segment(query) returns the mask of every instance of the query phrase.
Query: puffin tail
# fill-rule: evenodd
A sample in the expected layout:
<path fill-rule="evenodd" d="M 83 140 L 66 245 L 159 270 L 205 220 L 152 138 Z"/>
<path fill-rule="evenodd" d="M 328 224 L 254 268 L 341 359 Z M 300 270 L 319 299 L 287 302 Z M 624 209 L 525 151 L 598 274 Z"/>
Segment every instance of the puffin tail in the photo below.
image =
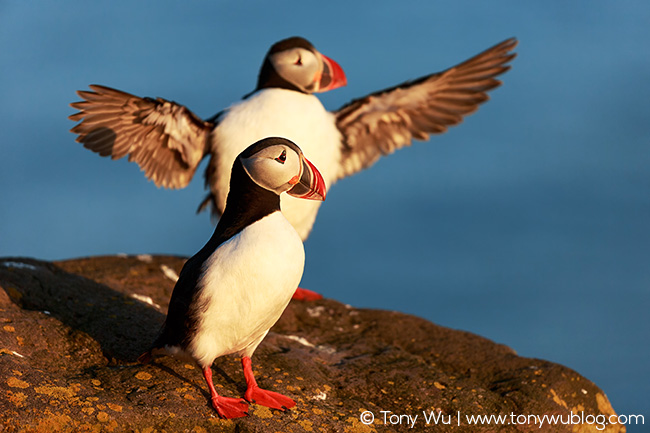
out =
<path fill-rule="evenodd" d="M 152 355 L 151 350 L 149 350 L 145 352 L 138 357 L 137 360 L 140 364 L 148 364 L 152 359 Z"/>

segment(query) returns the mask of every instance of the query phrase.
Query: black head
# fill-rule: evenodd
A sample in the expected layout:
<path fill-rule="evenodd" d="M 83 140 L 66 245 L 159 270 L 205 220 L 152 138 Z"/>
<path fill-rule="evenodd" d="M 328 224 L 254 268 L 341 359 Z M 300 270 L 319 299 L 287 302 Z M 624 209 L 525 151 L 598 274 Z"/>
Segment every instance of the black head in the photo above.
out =
<path fill-rule="evenodd" d="M 267 53 L 260 72 L 256 91 L 265 88 L 282 88 L 307 93 L 323 92 L 345 85 L 346 79 L 342 69 L 337 63 L 318 52 L 310 42 L 301 37 L 290 37 L 274 44 Z"/>

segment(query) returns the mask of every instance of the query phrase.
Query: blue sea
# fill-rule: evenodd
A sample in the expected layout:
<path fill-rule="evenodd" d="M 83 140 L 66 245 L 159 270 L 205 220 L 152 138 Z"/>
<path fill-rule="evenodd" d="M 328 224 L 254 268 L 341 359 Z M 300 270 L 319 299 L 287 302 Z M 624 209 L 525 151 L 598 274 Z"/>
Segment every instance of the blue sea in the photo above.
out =
<path fill-rule="evenodd" d="M 519 39 L 518 57 L 489 102 L 457 128 L 382 159 L 373 168 L 332 186 L 306 246 L 307 263 L 302 286 L 357 307 L 388 309 L 416 315 L 443 326 L 469 331 L 514 348 L 522 356 L 546 359 L 574 369 L 603 388 L 617 413 L 650 415 L 647 395 L 650 390 L 650 109 L 650 3 L 634 1 L 575 3 L 443 1 L 394 4 L 336 2 L 323 9 L 305 8 L 302 2 L 199 3 L 146 3 L 28 2 L 8 1 L 0 4 L 0 256 L 25 256 L 53 260 L 94 255 L 156 253 L 192 256 L 214 230 L 208 215 L 194 213 L 204 194 L 200 173 L 186 190 L 159 190 L 132 164 L 100 158 L 73 141 L 68 103 L 78 100 L 74 92 L 96 82 L 144 96 L 160 96 L 184 104 L 206 119 L 250 91 L 255 84 L 259 66 L 270 44 L 289 35 L 303 35 L 346 70 L 349 86 L 321 95 L 326 108 L 335 109 L 352 99 L 451 66 L 513 35 Z M 649 430 L 644 426 L 628 426 L 630 432 Z"/>

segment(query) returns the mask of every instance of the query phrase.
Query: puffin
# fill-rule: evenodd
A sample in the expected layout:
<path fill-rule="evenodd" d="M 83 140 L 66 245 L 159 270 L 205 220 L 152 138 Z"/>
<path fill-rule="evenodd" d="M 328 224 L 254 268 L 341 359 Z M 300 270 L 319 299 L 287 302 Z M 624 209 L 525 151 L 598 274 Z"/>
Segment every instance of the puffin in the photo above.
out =
<path fill-rule="evenodd" d="M 328 189 L 339 180 L 369 168 L 381 157 L 411 144 L 413 139 L 427 140 L 430 134 L 439 134 L 458 124 L 489 98 L 487 92 L 502 84 L 496 77 L 510 69 L 509 63 L 515 56 L 516 39 L 510 38 L 451 68 L 394 86 L 351 101 L 335 111 L 327 111 L 315 94 L 347 85 L 347 77 L 338 63 L 321 53 L 303 37 L 291 37 L 273 44 L 263 60 L 255 89 L 227 108 L 204 121 L 183 105 L 161 98 L 140 97 L 102 85 L 90 85 L 90 90 L 78 91 L 81 101 L 70 104 L 77 112 L 68 117 L 78 123 L 71 130 L 82 145 L 101 156 L 117 159 L 125 157 L 139 165 L 144 174 L 159 187 L 184 188 L 191 180 L 200 162 L 209 157 L 204 177 L 208 193 L 197 210 L 211 209 L 216 219 L 223 214 L 229 189 L 230 169 L 236 156 L 251 143 L 268 136 L 281 136 L 300 144 L 303 151 L 319 169 Z M 302 200 L 284 194 L 281 198 L 283 212 L 303 240 L 308 238 L 322 202 Z M 319 299 L 321 295 L 298 288 L 296 299 Z"/>
<path fill-rule="evenodd" d="M 250 145 L 235 158 L 230 177 L 230 187 L 223 212 L 212 236 L 202 249 L 185 263 L 172 293 L 166 319 L 159 334 L 148 351 L 139 357 L 139 362 L 148 363 L 153 356 L 169 355 L 192 360 L 200 366 L 210 392 L 212 406 L 221 419 L 247 416 L 248 401 L 279 410 L 289 409 L 297 404 L 289 397 L 259 387 L 253 375 L 251 357 L 255 350 L 287 306 L 302 276 L 305 258 L 302 240 L 281 210 L 281 195 L 285 193 L 299 199 L 322 201 L 326 195 L 326 186 L 321 173 L 303 154 L 300 148 L 290 140 L 278 137 L 269 137 Z M 243 399 L 221 396 L 216 392 L 212 379 L 211 365 L 216 358 L 231 354 L 240 354 L 247 389 Z"/>

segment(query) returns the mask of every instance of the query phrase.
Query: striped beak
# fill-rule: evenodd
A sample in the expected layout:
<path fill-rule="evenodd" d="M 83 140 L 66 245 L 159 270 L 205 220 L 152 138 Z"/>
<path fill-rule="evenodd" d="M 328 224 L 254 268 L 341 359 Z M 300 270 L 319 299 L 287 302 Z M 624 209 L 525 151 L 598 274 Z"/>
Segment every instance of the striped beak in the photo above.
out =
<path fill-rule="evenodd" d="M 324 55 L 318 53 L 321 57 L 323 65 L 316 92 L 324 92 L 338 88 L 347 85 L 347 79 L 343 70 L 338 63 Z"/>
<path fill-rule="evenodd" d="M 298 198 L 324 201 L 326 196 L 326 187 L 322 176 L 316 167 L 301 154 L 302 166 L 302 171 L 299 177 L 294 178 L 295 185 L 286 192 L 292 196 Z"/>

